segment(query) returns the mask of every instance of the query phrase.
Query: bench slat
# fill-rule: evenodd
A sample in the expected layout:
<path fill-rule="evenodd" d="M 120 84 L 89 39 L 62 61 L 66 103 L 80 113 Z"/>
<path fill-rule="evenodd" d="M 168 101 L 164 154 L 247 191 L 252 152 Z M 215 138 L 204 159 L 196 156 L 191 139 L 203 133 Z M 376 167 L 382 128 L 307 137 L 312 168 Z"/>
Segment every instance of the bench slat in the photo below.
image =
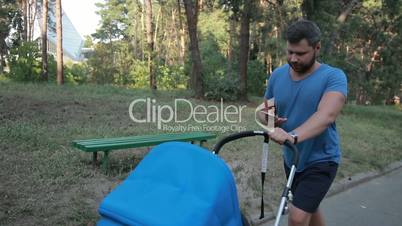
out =
<path fill-rule="evenodd" d="M 98 145 L 107 145 L 113 143 L 117 143 L 140 142 L 144 142 L 157 140 L 161 140 L 172 139 L 170 140 L 181 139 L 189 138 L 196 139 L 204 139 L 202 138 L 210 139 L 216 137 L 214 136 L 211 137 L 211 134 L 172 134 L 168 135 L 144 136 L 133 137 L 117 138 L 119 139 L 109 138 L 105 138 L 101 140 L 98 139 L 94 141 L 92 140 L 87 140 L 73 141 L 74 146 L 77 145 L 81 146 Z"/>
<path fill-rule="evenodd" d="M 169 134 L 151 135 L 139 136 L 135 137 L 113 138 L 96 139 L 86 140 L 79 140 L 73 141 L 73 146 L 74 146 L 84 151 L 89 152 L 122 149 L 156 145 L 164 142 L 171 141 L 199 141 L 211 139 L 216 138 L 216 135 L 208 133 L 198 132 L 182 134 Z"/>
<path fill-rule="evenodd" d="M 82 147 L 88 152 L 101 151 L 110 150 L 123 149 L 140 147 L 157 145 L 158 144 L 165 142 L 172 141 L 171 139 L 165 139 L 165 140 L 137 142 L 136 143 L 132 142 L 124 143 L 111 144 L 105 145 L 94 145 Z M 194 139 L 188 138 L 186 139 L 175 139 L 175 141 L 194 141 Z"/>
<path fill-rule="evenodd" d="M 147 140 L 156 140 L 168 138 L 169 139 L 184 138 L 188 137 L 192 138 L 196 138 L 201 137 L 199 138 L 207 137 L 207 138 L 211 136 L 213 134 L 205 133 L 190 133 L 188 134 L 161 134 L 155 135 L 135 136 L 130 137 L 112 138 L 91 139 L 87 140 L 74 140 L 73 143 L 82 144 L 82 145 L 93 144 L 104 144 L 118 142 L 138 141 Z M 215 137 L 214 135 L 213 138 Z"/>

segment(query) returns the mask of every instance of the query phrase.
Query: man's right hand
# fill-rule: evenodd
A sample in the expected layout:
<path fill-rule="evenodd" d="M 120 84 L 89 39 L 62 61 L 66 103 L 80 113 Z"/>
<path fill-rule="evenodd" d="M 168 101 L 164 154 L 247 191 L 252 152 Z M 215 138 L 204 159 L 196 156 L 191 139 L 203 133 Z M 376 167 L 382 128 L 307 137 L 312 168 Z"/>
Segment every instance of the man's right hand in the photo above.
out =
<path fill-rule="evenodd" d="M 275 127 L 281 127 L 281 125 L 287 121 L 287 118 L 283 118 L 276 116 L 275 117 Z"/>
<path fill-rule="evenodd" d="M 258 113 L 258 119 L 262 124 L 267 125 L 267 109 L 263 108 Z M 279 127 L 288 120 L 286 119 L 288 118 L 284 118 L 276 116 L 275 116 L 275 127 Z"/>
<path fill-rule="evenodd" d="M 271 102 L 270 100 L 269 105 L 267 110 L 267 108 L 263 108 L 259 111 L 257 115 L 258 119 L 259 122 L 265 125 L 269 124 L 268 123 L 267 119 L 268 111 L 270 111 L 276 107 L 270 104 L 274 102 L 273 101 Z M 275 115 L 275 127 L 281 127 L 283 123 L 285 123 L 287 120 L 287 118 L 282 118 Z M 260 107 L 263 105 L 265 105 L 265 102 L 258 106 Z"/>

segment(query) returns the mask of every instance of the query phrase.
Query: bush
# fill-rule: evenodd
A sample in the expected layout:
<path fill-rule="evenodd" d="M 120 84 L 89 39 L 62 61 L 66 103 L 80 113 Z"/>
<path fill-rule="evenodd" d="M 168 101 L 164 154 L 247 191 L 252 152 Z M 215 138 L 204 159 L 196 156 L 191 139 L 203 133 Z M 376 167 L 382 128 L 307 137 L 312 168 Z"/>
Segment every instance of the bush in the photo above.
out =
<path fill-rule="evenodd" d="M 86 82 L 87 82 L 89 73 L 90 73 L 90 69 L 86 63 L 77 63 L 69 62 L 65 64 L 65 72 L 64 70 L 66 81 L 75 84 L 82 84 Z"/>
<path fill-rule="evenodd" d="M 259 96 L 265 95 L 264 94 L 266 87 L 266 83 L 267 75 L 265 70 L 265 66 L 259 61 L 257 60 L 253 60 L 248 62 L 248 74 L 247 83 L 248 93 Z"/>
<path fill-rule="evenodd" d="M 11 79 L 19 81 L 39 81 L 41 73 L 41 65 L 39 47 L 36 42 L 24 42 L 19 46 L 15 47 L 10 50 L 10 54 L 8 57 L 9 67 L 10 71 L 8 75 Z"/>
<path fill-rule="evenodd" d="M 174 66 L 160 65 L 157 70 L 157 74 L 156 76 L 158 89 L 167 90 L 182 88 L 186 88 L 186 84 L 188 78 L 184 72 L 184 67 L 182 66 Z"/>
<path fill-rule="evenodd" d="M 238 85 L 238 80 L 227 75 L 228 71 L 227 63 L 228 63 L 224 55 L 219 51 L 220 47 L 216 37 L 214 33 L 208 32 L 210 33 L 205 34 L 205 39 L 200 42 L 200 46 L 203 68 L 203 78 L 205 94 L 203 95 L 208 99 L 215 100 L 219 100 L 222 98 L 225 100 L 234 100 L 238 99 L 239 92 Z M 235 70 L 233 74 L 236 74 Z"/>
<path fill-rule="evenodd" d="M 213 100 L 220 100 L 221 98 L 227 101 L 232 101 L 237 100 L 239 96 L 238 81 L 237 79 L 230 78 L 224 77 L 226 78 L 220 78 L 216 77 L 211 79 L 210 79 L 208 83 L 206 83 L 206 90 L 205 95 L 204 93 L 205 98 Z"/>
<path fill-rule="evenodd" d="M 182 66 L 155 65 L 155 71 L 157 83 L 157 88 L 161 90 L 168 90 L 181 88 L 185 88 L 187 81 L 187 77 Z M 130 85 L 136 88 L 149 88 L 150 82 L 148 64 L 146 61 L 142 61 L 136 60 L 136 63 L 131 66 L 129 77 Z"/>
<path fill-rule="evenodd" d="M 131 66 L 129 78 L 131 86 L 135 87 L 136 88 L 148 88 L 150 83 L 149 80 L 149 75 L 148 66 L 147 62 L 138 60 L 135 60 L 135 63 Z"/>
<path fill-rule="evenodd" d="M 95 45 L 95 49 L 93 54 L 88 60 L 88 65 L 92 68 L 90 80 L 93 82 L 100 84 L 110 84 L 114 82 L 114 74 L 117 72 L 114 60 L 114 56 L 113 49 L 109 45 L 100 43 L 100 44 Z"/>
<path fill-rule="evenodd" d="M 23 42 L 21 45 L 11 49 L 10 54 L 8 58 L 10 71 L 7 75 L 9 78 L 18 81 L 41 81 L 42 66 L 41 57 L 41 53 L 39 49 L 39 45 L 35 42 Z M 77 63 L 67 62 L 64 66 L 64 71 L 65 81 L 71 83 L 77 84 L 81 84 L 87 81 L 87 76 L 89 73 L 89 68 L 86 63 Z M 54 56 L 49 54 L 48 57 L 48 81 L 55 81 L 57 72 L 57 63 Z"/>

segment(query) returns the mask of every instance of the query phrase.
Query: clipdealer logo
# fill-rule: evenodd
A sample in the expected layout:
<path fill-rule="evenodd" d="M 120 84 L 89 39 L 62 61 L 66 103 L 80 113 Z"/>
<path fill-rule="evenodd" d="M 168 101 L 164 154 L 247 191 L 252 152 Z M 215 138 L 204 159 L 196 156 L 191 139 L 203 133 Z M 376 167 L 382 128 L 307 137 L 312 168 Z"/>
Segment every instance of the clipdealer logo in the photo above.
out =
<path fill-rule="evenodd" d="M 238 125 L 242 119 L 242 112 L 246 105 L 238 106 L 232 105 L 224 106 L 222 98 L 218 105 L 195 105 L 187 99 L 175 99 L 173 106 L 165 104 L 158 104 L 157 99 L 146 98 L 133 100 L 129 106 L 129 115 L 132 120 L 137 123 L 155 123 L 158 129 L 167 130 L 174 132 L 183 132 L 192 130 L 205 131 L 220 131 L 224 132 L 232 130 L 233 131 L 241 131 L 247 128 Z M 226 126 L 217 126 L 216 123 L 222 123 Z M 191 124 L 188 122 L 195 122 L 196 124 Z"/>

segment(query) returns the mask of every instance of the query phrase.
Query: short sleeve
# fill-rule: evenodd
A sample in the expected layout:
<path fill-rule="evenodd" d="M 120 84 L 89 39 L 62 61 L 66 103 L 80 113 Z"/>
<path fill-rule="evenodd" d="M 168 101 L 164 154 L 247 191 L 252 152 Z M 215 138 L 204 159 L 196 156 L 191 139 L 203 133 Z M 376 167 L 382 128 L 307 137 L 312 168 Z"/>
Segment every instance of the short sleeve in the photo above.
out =
<path fill-rule="evenodd" d="M 348 91 L 347 79 L 345 74 L 342 70 L 338 69 L 335 69 L 331 74 L 330 72 L 328 79 L 327 86 L 324 92 L 324 93 L 333 91 L 342 93 L 345 97 L 347 97 Z"/>

